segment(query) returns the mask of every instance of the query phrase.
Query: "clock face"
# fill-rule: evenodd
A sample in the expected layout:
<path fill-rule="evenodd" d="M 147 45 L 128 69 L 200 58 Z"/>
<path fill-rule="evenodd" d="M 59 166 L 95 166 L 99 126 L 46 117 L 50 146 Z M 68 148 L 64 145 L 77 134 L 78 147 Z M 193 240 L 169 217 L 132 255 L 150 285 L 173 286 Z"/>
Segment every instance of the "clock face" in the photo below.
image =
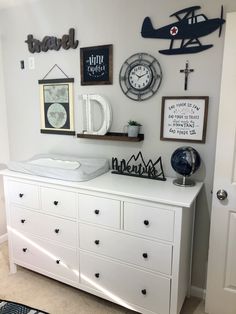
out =
<path fill-rule="evenodd" d="M 162 77 L 162 71 L 159 62 L 152 56 L 148 54 L 144 53 L 136 53 L 127 59 L 123 64 L 120 71 L 119 80 L 121 88 L 124 94 L 131 99 L 138 101 L 146 100 L 154 95 L 157 91 L 161 83 Z"/>
<path fill-rule="evenodd" d="M 146 65 L 136 65 L 130 70 L 129 77 L 128 77 L 130 85 L 135 89 L 138 90 L 142 90 L 146 88 L 151 84 L 153 76 L 150 67 Z"/>

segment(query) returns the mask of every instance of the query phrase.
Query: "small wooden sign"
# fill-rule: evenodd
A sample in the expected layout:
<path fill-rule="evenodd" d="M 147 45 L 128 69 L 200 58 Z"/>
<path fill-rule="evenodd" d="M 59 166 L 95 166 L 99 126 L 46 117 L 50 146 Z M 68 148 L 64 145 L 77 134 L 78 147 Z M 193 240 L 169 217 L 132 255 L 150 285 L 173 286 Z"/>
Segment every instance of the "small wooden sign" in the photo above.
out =
<path fill-rule="evenodd" d="M 93 85 L 112 84 L 112 80 L 113 70 L 112 66 L 113 58 L 113 45 L 104 45 L 102 46 L 96 46 L 92 47 L 80 48 L 80 59 L 81 81 L 81 85 Z"/>
<path fill-rule="evenodd" d="M 205 142 L 206 134 L 207 117 L 209 97 L 207 96 L 199 96 L 194 97 L 163 97 L 162 100 L 161 132 L 160 139 L 163 140 L 189 142 L 198 142 L 203 143 Z"/>

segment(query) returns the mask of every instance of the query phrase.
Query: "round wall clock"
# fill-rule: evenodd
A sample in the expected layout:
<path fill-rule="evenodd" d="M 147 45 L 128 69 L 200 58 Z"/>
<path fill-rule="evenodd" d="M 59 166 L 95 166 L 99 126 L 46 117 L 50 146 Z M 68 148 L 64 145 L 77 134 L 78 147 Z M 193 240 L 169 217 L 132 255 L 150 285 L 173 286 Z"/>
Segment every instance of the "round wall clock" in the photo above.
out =
<path fill-rule="evenodd" d="M 161 83 L 162 77 L 162 71 L 159 62 L 152 56 L 148 54 L 144 53 L 137 53 L 128 58 L 124 63 L 121 68 L 119 76 L 119 80 L 121 88 L 125 95 L 131 99 L 138 101 L 146 100 L 152 96 L 156 93 Z"/>

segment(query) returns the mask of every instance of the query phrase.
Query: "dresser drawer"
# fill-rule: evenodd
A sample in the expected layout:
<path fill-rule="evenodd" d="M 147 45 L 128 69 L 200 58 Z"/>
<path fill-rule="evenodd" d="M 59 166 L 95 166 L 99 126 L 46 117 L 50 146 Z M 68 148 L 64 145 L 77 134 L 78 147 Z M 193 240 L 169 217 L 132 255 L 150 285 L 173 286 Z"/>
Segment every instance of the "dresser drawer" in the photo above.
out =
<path fill-rule="evenodd" d="M 80 242 L 80 248 L 84 250 L 95 252 L 95 253 L 104 255 L 141 266 L 149 269 L 169 275 L 171 274 L 172 254 L 172 245 L 159 243 L 155 241 L 143 239 L 121 233 L 116 232 L 82 224 L 79 225 Z"/>
<path fill-rule="evenodd" d="M 44 214 L 40 212 L 35 212 L 15 206 L 12 206 L 11 217 L 11 224 L 17 231 L 25 233 L 30 233 L 52 240 L 60 242 L 61 244 L 65 244 L 76 248 L 76 241 L 77 227 L 75 222 L 60 218 L 50 216 Z"/>
<path fill-rule="evenodd" d="M 123 301 L 143 307 L 156 313 L 169 314 L 170 283 L 170 279 L 148 273 L 148 272 L 141 271 L 128 266 L 113 262 L 82 252 L 80 255 L 80 280 L 82 284 L 104 293 L 109 290 L 109 296 L 118 296 Z"/>
<path fill-rule="evenodd" d="M 37 185 L 25 183 L 14 181 L 9 181 L 10 201 L 17 204 L 35 209 L 39 209 L 40 208 L 39 199 L 39 189 Z"/>
<path fill-rule="evenodd" d="M 175 215 L 174 211 L 160 208 L 125 202 L 124 205 L 124 229 L 128 231 L 136 233 L 168 241 L 173 241 L 174 229 L 174 215 Z"/>
<path fill-rule="evenodd" d="M 73 192 L 42 187 L 41 189 L 42 205 L 42 209 L 47 212 L 58 215 L 66 217 L 75 218 L 77 217 L 77 194 Z"/>
<path fill-rule="evenodd" d="M 76 250 L 65 248 L 58 245 L 52 244 L 45 240 L 39 239 L 36 237 L 27 235 L 26 237 L 21 234 L 17 233 L 12 235 L 13 255 L 13 260 L 17 263 L 24 263 L 40 269 L 37 271 L 43 270 L 48 272 L 53 275 L 75 282 L 78 281 L 76 265 L 78 265 L 77 260 Z"/>
<path fill-rule="evenodd" d="M 120 228 L 120 202 L 116 200 L 109 199 L 98 197 L 87 195 L 79 194 L 79 218 L 88 222 L 112 227 L 116 228 Z"/>

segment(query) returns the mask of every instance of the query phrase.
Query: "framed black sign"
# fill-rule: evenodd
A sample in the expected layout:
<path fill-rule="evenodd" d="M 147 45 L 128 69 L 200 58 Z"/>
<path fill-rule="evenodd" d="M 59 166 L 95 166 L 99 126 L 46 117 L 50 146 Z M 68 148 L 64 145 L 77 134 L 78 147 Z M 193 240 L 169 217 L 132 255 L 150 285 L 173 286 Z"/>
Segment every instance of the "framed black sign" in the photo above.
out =
<path fill-rule="evenodd" d="M 74 78 L 68 78 L 66 79 L 59 79 L 39 80 L 40 88 L 40 95 L 41 117 L 41 133 L 56 134 L 71 135 L 75 135 L 74 125 L 73 108 L 73 88 Z"/>
<path fill-rule="evenodd" d="M 112 84 L 113 68 L 113 45 L 104 45 L 102 46 L 96 46 L 90 47 L 80 48 L 80 59 L 81 81 L 81 85 L 95 85 Z"/>

